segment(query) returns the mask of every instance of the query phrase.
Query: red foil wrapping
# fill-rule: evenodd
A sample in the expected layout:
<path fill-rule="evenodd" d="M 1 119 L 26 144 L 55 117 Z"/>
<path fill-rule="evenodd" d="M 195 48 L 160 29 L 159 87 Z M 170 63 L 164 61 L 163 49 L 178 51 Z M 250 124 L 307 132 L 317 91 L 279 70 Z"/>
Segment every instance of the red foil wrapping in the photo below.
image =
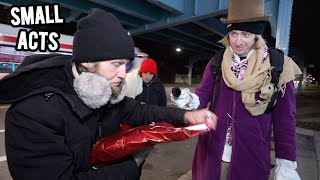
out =
<path fill-rule="evenodd" d="M 120 159 L 135 153 L 153 146 L 159 143 L 167 143 L 169 142 L 185 140 L 191 137 L 196 136 L 204 132 L 208 131 L 208 127 L 204 124 L 185 127 L 176 127 L 168 123 L 162 122 L 132 128 L 128 126 L 122 126 L 122 130 L 116 133 L 106 137 L 102 138 L 96 142 L 92 149 L 90 157 L 91 164 L 95 167 L 101 167 L 108 164 L 112 163 Z"/>

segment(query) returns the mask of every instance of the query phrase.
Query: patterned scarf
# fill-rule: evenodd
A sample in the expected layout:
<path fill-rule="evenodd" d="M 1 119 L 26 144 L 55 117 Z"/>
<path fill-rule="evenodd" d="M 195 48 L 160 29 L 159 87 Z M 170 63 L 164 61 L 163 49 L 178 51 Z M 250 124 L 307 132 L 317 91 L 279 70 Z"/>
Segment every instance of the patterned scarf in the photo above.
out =
<path fill-rule="evenodd" d="M 260 36 L 255 45 L 253 52 L 248 59 L 248 64 L 243 76 L 243 80 L 239 81 L 235 74 L 230 67 L 232 66 L 232 59 L 233 54 L 230 46 L 227 46 L 225 52 L 223 56 L 222 67 L 222 72 L 223 78 L 227 86 L 237 91 L 241 91 L 242 101 L 246 109 L 250 112 L 252 116 L 257 116 L 263 114 L 265 111 L 273 93 L 275 93 L 277 89 L 270 83 L 271 79 L 271 71 L 273 67 L 271 67 L 269 57 L 264 58 L 265 50 L 265 45 Z M 285 56 L 282 75 L 281 73 L 279 81 L 277 87 L 284 95 L 285 87 L 286 83 L 293 80 L 297 77 L 302 73 L 300 69 L 294 62 L 291 58 Z M 255 93 L 260 92 L 259 99 L 255 99 Z"/>

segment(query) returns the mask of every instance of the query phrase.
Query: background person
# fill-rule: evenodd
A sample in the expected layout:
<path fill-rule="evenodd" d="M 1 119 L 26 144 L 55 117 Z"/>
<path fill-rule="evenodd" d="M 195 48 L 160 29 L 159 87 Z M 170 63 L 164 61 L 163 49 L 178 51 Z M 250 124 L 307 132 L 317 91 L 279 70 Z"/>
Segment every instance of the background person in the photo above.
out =
<path fill-rule="evenodd" d="M 142 93 L 143 89 L 143 81 L 139 74 L 139 70 L 141 66 L 142 61 L 147 58 L 148 58 L 148 54 L 141 52 L 141 50 L 139 48 L 135 47 L 135 55 L 134 60 L 126 64 L 127 72 L 126 79 L 127 87 L 126 96 L 133 98 Z"/>
<path fill-rule="evenodd" d="M 143 103 L 160 106 L 164 106 L 163 107 L 167 106 L 167 99 L 165 89 L 163 84 L 158 76 L 157 66 L 156 62 L 152 59 L 149 58 L 144 60 L 143 61 L 139 70 L 139 74 L 141 77 L 143 81 L 143 92 L 137 96 L 136 97 L 135 99 Z"/>
<path fill-rule="evenodd" d="M 152 59 L 148 58 L 144 60 L 143 59 L 141 66 L 139 70 L 139 75 L 142 79 L 143 83 L 143 92 L 134 98 L 140 102 L 140 103 L 145 104 L 155 105 L 159 106 L 166 107 L 167 103 L 167 99 L 165 89 L 163 84 L 159 78 L 158 75 L 156 62 Z M 140 160 L 141 164 L 139 165 L 140 175 L 142 170 L 145 160 L 152 150 L 154 148 L 152 147 L 140 152 L 135 155 L 135 158 Z"/>

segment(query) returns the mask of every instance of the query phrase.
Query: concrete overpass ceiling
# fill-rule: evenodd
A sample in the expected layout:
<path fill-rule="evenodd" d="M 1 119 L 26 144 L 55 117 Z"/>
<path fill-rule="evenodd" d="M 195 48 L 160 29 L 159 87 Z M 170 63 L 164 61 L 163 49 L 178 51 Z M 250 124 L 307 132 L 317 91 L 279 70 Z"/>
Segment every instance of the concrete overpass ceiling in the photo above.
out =
<path fill-rule="evenodd" d="M 198 54 L 205 53 L 209 53 L 213 54 L 223 47 L 218 42 L 226 33 L 226 27 L 221 23 L 219 19 L 226 16 L 229 0 L 0 0 L 0 4 L 8 6 L 15 5 L 23 5 L 53 3 L 59 3 L 61 8 L 60 12 L 67 22 L 75 23 L 87 14 L 91 8 L 100 8 L 117 16 L 123 26 L 129 31 L 132 36 L 174 46 L 179 46 L 197 53 Z M 277 0 L 266 0 L 266 5 L 269 9 L 265 12 L 274 13 L 271 9 Z"/>
<path fill-rule="evenodd" d="M 226 14 L 226 10 L 229 4 L 223 0 L 138 0 L 1 0 L 1 4 L 8 6 L 15 5 L 24 5 L 52 3 L 59 3 L 61 8 L 60 11 L 61 16 L 65 17 L 66 22 L 76 22 L 88 13 L 91 8 L 100 8 L 117 16 L 121 23 L 130 33 L 134 37 L 138 37 L 168 44 L 168 45 L 177 46 L 197 52 L 212 52 L 213 54 L 222 47 L 217 41 L 225 34 L 225 26 L 221 24 L 219 20 L 209 20 L 215 17 L 219 17 Z"/>
<path fill-rule="evenodd" d="M 173 37 L 171 37 L 159 31 L 156 32 L 144 34 L 140 36 L 135 36 L 138 38 L 147 40 L 151 41 L 168 46 L 178 47 L 187 50 L 194 52 L 192 53 L 200 54 L 207 53 L 211 52 L 212 55 L 212 49 L 202 48 L 198 45 L 192 42 L 189 42 L 185 40 Z"/>

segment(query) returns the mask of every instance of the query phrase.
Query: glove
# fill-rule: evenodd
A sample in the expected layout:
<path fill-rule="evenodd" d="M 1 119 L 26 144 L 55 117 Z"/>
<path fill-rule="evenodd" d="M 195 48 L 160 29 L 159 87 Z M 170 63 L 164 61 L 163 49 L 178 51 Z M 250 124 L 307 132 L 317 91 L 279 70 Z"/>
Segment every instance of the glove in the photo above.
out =
<path fill-rule="evenodd" d="M 196 94 L 189 92 L 191 91 L 187 88 L 185 88 L 181 90 L 178 88 L 173 88 L 172 91 L 171 95 L 171 99 L 176 106 L 183 109 L 189 110 L 193 110 L 197 109 L 200 104 L 199 98 Z"/>
<path fill-rule="evenodd" d="M 276 158 L 276 161 L 277 167 L 275 171 L 274 180 L 301 180 L 297 172 L 296 173 L 297 163 L 296 161 L 292 161 L 278 158 Z"/>

